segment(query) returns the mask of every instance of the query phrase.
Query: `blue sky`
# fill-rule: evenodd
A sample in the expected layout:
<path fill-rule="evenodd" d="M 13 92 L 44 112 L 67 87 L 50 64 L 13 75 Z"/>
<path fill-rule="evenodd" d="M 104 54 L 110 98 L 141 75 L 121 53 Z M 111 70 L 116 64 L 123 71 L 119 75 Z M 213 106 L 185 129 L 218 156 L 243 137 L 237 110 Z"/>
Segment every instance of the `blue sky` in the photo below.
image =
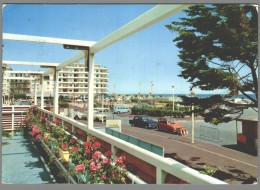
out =
<path fill-rule="evenodd" d="M 175 91 L 176 94 L 185 94 L 189 93 L 190 84 L 183 79 L 177 76 L 180 72 L 180 68 L 177 64 L 178 60 L 178 50 L 172 40 L 176 34 L 171 33 L 164 25 L 183 17 L 184 13 L 180 12 L 160 22 L 115 44 L 99 52 L 95 56 L 95 63 L 100 64 L 108 68 L 109 72 L 109 93 L 114 92 L 114 85 L 116 93 L 139 93 L 139 84 L 141 81 L 141 92 L 146 94 L 150 92 L 150 85 L 152 80 L 154 84 L 153 89 L 154 94 L 172 94 L 172 84 L 174 81 Z M 106 5 L 102 4 L 96 5 L 90 4 L 66 5 L 56 4 L 58 5 L 35 4 L 21 5 L 9 5 L 4 8 L 3 17 L 3 32 L 10 33 L 40 36 L 72 39 L 94 41 L 100 40 L 148 10 L 156 6 L 152 4 L 131 4 L 125 5 L 115 4 Z M 72 50 L 66 50 L 60 45 L 41 44 L 25 42 L 3 41 L 4 45 L 3 52 L 3 60 L 22 61 L 51 62 L 56 62 L 61 63 L 79 52 Z M 16 70 L 42 70 L 41 68 L 29 66 L 11 66 Z M 197 93 L 210 93 L 197 90 Z"/>

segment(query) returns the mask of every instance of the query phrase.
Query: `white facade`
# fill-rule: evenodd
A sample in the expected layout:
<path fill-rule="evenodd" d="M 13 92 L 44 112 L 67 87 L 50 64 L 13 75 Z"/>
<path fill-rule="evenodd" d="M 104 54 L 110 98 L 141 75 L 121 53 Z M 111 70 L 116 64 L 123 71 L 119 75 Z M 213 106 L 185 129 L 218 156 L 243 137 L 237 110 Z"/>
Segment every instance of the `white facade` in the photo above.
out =
<path fill-rule="evenodd" d="M 83 97 L 87 97 L 88 87 L 88 73 L 85 69 L 85 64 L 74 63 L 74 64 L 66 67 L 60 71 L 58 76 L 59 80 L 59 95 L 69 96 L 71 98 Z M 18 71 L 11 71 L 11 67 L 6 67 L 4 72 L 3 83 L 3 95 L 22 94 L 33 97 L 35 88 L 35 80 L 40 73 L 29 71 L 30 72 Z M 108 69 L 95 64 L 95 80 L 95 85 L 94 94 L 108 94 Z M 54 84 L 54 78 L 52 74 L 44 77 L 43 82 L 44 96 L 46 97 L 53 96 Z M 37 88 L 37 96 L 39 97 L 41 93 L 41 87 L 40 80 L 36 80 Z"/>
<path fill-rule="evenodd" d="M 43 72 L 31 71 L 16 71 L 8 70 L 7 72 L 6 70 L 3 79 L 3 81 L 8 81 L 9 84 L 7 92 L 8 94 L 11 98 L 15 95 L 27 95 L 32 93 L 33 91 L 34 93 L 34 87 L 35 79 Z"/>
<path fill-rule="evenodd" d="M 88 71 L 85 71 L 85 66 L 84 64 L 74 63 L 73 65 L 67 66 L 59 72 L 59 94 L 62 95 L 67 95 L 73 98 L 81 96 L 86 97 L 88 92 Z M 107 94 L 108 92 L 108 69 L 100 66 L 101 65 L 95 64 L 94 67 L 94 93 L 97 94 Z"/>
<path fill-rule="evenodd" d="M 12 68 L 4 64 L 3 63 L 2 70 L 2 77 L 3 75 L 2 82 L 2 93 L 3 101 L 5 104 L 5 100 L 8 99 L 9 99 L 10 93 L 10 81 L 9 79 L 5 79 L 11 75 L 7 72 L 12 71 Z"/>

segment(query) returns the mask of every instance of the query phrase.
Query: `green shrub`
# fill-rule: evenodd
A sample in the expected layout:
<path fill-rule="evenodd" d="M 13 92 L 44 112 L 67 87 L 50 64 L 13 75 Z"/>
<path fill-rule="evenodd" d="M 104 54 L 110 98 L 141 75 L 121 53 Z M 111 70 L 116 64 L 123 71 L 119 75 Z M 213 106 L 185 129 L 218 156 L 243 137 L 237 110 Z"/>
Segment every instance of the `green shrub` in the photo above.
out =
<path fill-rule="evenodd" d="M 173 111 L 169 109 L 159 108 L 139 108 L 133 107 L 132 110 L 132 114 L 135 115 L 141 115 L 145 114 L 153 117 L 157 117 L 172 116 L 176 118 L 183 118 L 185 115 L 186 114 L 182 111 Z"/>
<path fill-rule="evenodd" d="M 68 108 L 69 106 L 68 102 L 64 101 L 59 101 L 59 107 L 64 108 Z"/>

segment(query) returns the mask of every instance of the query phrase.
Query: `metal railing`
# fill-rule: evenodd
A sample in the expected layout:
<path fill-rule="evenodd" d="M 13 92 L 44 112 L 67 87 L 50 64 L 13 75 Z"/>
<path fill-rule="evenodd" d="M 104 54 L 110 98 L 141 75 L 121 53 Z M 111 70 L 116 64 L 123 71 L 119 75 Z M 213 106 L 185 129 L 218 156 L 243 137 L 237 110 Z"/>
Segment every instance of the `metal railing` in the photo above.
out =
<path fill-rule="evenodd" d="M 14 131 L 15 129 L 15 128 L 19 127 L 21 122 L 24 117 L 24 113 L 26 113 L 31 106 L 19 105 L 14 105 L 10 106 L 2 106 L 2 125 L 1 125 L 3 130 L 10 131 Z"/>
<path fill-rule="evenodd" d="M 57 119 L 61 120 L 63 126 L 65 122 L 70 124 L 72 127 L 72 131 L 75 131 L 77 128 L 82 130 L 89 134 L 93 135 L 100 139 L 101 139 L 111 145 L 111 150 L 114 154 L 115 150 L 120 149 L 128 153 L 145 162 L 150 164 L 156 168 L 156 184 L 164 184 L 167 174 L 170 174 L 174 176 L 191 184 L 227 184 L 227 183 L 207 175 L 201 174 L 201 173 L 178 162 L 172 159 L 163 157 L 144 149 L 132 144 L 125 141 L 112 136 L 96 129 L 88 129 L 86 125 L 75 120 L 58 114 L 54 114 L 54 113 L 44 109 L 39 109 L 39 111 L 46 114 L 50 120 Z M 145 184 L 145 182 L 137 176 L 129 172 L 128 177 L 133 183 L 140 184 Z M 12 112 L 8 111 L 3 111 L 4 114 L 12 114 L 16 113 L 14 107 Z"/>
<path fill-rule="evenodd" d="M 201 124 L 200 129 L 200 137 L 201 139 L 205 139 L 211 141 L 221 141 L 220 138 L 219 133 L 219 129 L 213 127 L 203 126 Z"/>

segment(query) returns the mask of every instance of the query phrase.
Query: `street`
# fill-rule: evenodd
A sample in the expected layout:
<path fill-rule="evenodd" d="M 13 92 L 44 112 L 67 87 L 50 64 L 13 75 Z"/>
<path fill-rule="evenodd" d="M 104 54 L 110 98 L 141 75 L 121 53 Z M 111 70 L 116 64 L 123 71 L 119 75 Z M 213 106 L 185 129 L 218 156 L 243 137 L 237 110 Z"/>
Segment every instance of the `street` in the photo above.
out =
<path fill-rule="evenodd" d="M 179 122 L 185 126 L 189 131 L 189 136 L 183 137 L 159 131 L 156 129 L 147 129 L 129 126 L 129 119 L 133 117 L 132 115 L 122 114 L 117 115 L 110 112 L 104 112 L 108 117 L 108 119 L 120 119 L 122 122 L 122 133 L 127 134 L 160 146 L 165 148 L 165 157 L 169 157 L 193 168 L 199 170 L 206 164 L 215 167 L 219 169 L 219 178 L 229 183 L 240 184 L 246 180 L 252 178 L 256 178 L 258 170 L 257 156 L 249 154 L 226 147 L 233 146 L 236 144 L 236 122 L 232 122 L 227 124 L 222 124 L 219 126 L 212 126 L 200 120 L 195 121 L 195 143 L 191 144 L 191 122 L 187 119 L 180 119 Z M 105 123 L 95 122 L 94 126 L 105 126 Z M 78 120 L 81 122 L 87 124 L 87 120 Z M 202 126 L 208 126 L 206 127 L 200 127 Z"/>

